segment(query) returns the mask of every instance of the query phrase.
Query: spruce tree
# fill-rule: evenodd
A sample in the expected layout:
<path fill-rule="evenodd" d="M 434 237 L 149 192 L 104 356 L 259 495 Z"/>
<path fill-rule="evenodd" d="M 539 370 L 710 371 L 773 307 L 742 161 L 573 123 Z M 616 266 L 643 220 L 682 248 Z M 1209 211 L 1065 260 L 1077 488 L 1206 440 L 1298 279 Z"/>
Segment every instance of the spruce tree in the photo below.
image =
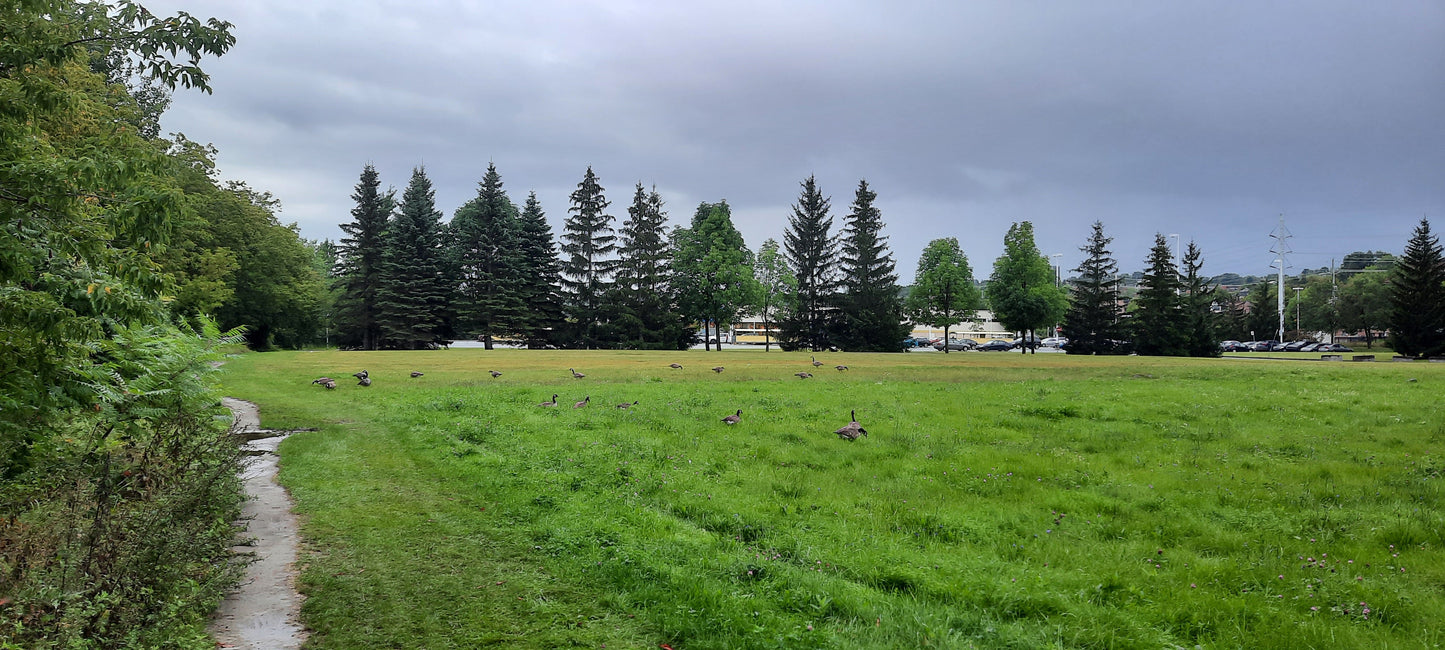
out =
<path fill-rule="evenodd" d="M 435 208 L 435 192 L 423 168 L 417 167 L 414 171 L 393 219 L 389 223 L 384 236 L 381 283 L 378 291 L 379 321 L 383 347 L 412 350 L 432 348 L 443 341 L 443 327 L 449 319 L 447 313 L 453 283 L 443 276 L 445 267 L 442 235 L 441 212 Z"/>
<path fill-rule="evenodd" d="M 1406 246 L 1403 256 L 1397 261 L 1390 277 L 1390 338 L 1392 346 L 1398 354 L 1416 357 L 1438 356 L 1445 352 L 1445 260 L 1438 237 L 1431 233 L 1428 219 L 1422 218 Z"/>
<path fill-rule="evenodd" d="M 561 268 L 563 296 L 569 315 L 575 326 L 570 345 L 588 348 L 596 347 L 600 342 L 597 337 L 601 308 L 617 262 L 610 255 L 616 251 L 616 236 L 611 225 L 614 217 L 605 213 L 609 203 L 603 194 L 604 190 L 589 165 L 582 181 L 570 196 L 569 216 L 564 226 L 561 248 L 562 252 Z"/>
<path fill-rule="evenodd" d="M 798 283 L 791 312 L 780 324 L 780 338 L 785 349 L 804 347 L 817 350 L 829 347 L 830 326 L 834 320 L 836 294 L 840 286 L 836 261 L 836 238 L 831 232 L 830 200 L 822 196 L 812 175 L 801 183 L 802 191 L 797 204 L 792 206 L 792 214 L 784 234 L 784 249 Z"/>
<path fill-rule="evenodd" d="M 1102 222 L 1096 221 L 1086 245 L 1078 249 L 1085 254 L 1085 259 L 1073 271 L 1076 275 L 1070 296 L 1070 306 L 1065 318 L 1063 333 L 1068 340 L 1067 349 L 1068 354 L 1107 354 L 1121 351 L 1119 341 L 1125 337 L 1120 334 L 1117 280 L 1117 263 L 1108 246 L 1114 240 L 1104 235 Z"/>
<path fill-rule="evenodd" d="M 1202 251 L 1191 241 L 1182 260 L 1183 267 L 1182 292 L 1180 303 L 1182 331 L 1184 338 L 1184 348 L 1189 357 L 1216 357 L 1222 354 L 1216 331 L 1216 316 L 1212 310 L 1215 297 L 1215 289 L 1200 273 L 1202 266 Z"/>
<path fill-rule="evenodd" d="M 844 349 L 876 352 L 899 351 L 910 329 L 903 321 L 894 261 L 887 245 L 887 237 L 881 235 L 883 224 L 880 211 L 874 205 L 877 194 L 869 189 L 867 181 L 861 179 L 843 229 L 841 270 L 847 292 L 841 301 L 843 318 L 840 341 Z"/>
<path fill-rule="evenodd" d="M 1276 292 L 1273 284 L 1267 279 L 1263 279 L 1252 288 L 1249 295 L 1248 312 L 1245 329 L 1249 331 L 1249 337 L 1254 340 L 1270 340 L 1276 331 L 1277 319 Z"/>
<path fill-rule="evenodd" d="M 993 272 L 985 291 L 995 317 L 1008 329 L 1021 332 L 1025 339 L 1031 339 L 1034 330 L 1058 322 L 1064 315 L 1068 305 L 1067 297 L 1057 283 L 1055 274 L 1047 259 L 1039 251 L 1034 241 L 1033 227 L 1029 220 L 1012 224 L 1004 239 L 1004 254 L 996 259 Z M 1036 351 L 1036 341 L 1029 340 L 1029 344 L 1021 346 L 1021 353 Z"/>
<path fill-rule="evenodd" d="M 556 247 L 551 229 L 535 192 L 530 192 L 518 221 L 517 250 L 522 269 L 518 283 L 523 315 L 519 329 L 528 346 L 532 348 L 544 347 L 555 340 L 555 334 L 563 319 L 559 296 L 560 276 Z"/>
<path fill-rule="evenodd" d="M 618 266 L 611 302 L 615 303 L 617 313 L 612 328 L 620 346 L 630 349 L 663 349 L 678 348 L 684 327 L 680 315 L 673 311 L 671 297 L 671 266 L 672 252 L 665 228 L 667 218 L 661 197 L 654 187 L 649 194 L 640 182 L 636 186 L 633 201 L 628 210 L 628 216 L 619 232 Z"/>
<path fill-rule="evenodd" d="M 338 339 L 343 347 L 352 346 L 367 350 L 377 350 L 380 339 L 380 328 L 377 323 L 378 305 L 377 293 L 380 286 L 383 245 L 382 237 L 395 205 L 394 191 L 379 192 L 379 176 L 373 165 L 368 164 L 364 167 L 352 198 L 357 204 L 351 211 L 353 221 L 339 226 L 348 235 L 340 239 L 338 247 L 338 312 L 337 317 Z"/>
<path fill-rule="evenodd" d="M 1137 307 L 1133 319 L 1136 352 L 1140 355 L 1161 356 L 1187 356 L 1185 328 L 1180 296 L 1182 287 L 1170 248 L 1163 234 L 1156 234 L 1156 240 L 1147 262 L 1148 266 L 1140 282 L 1140 290 L 1135 300 Z"/>
<path fill-rule="evenodd" d="M 524 313 L 522 270 L 524 263 L 519 245 L 520 236 L 517 209 L 505 192 L 501 178 L 494 164 L 489 164 L 476 197 L 456 210 L 451 226 L 459 279 L 458 296 L 459 328 L 480 338 L 486 349 L 492 349 L 494 338 L 515 333 L 522 328 Z"/>

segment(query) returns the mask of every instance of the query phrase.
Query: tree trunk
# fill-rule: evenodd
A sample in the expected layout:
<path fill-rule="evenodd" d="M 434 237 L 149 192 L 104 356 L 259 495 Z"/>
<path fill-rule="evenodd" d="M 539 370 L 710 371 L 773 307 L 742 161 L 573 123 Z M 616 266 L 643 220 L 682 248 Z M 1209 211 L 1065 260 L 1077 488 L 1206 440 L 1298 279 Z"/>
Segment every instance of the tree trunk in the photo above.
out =
<path fill-rule="evenodd" d="M 483 335 L 484 350 L 493 350 L 493 341 L 492 337 L 489 333 Z"/>
<path fill-rule="evenodd" d="M 944 334 L 943 343 L 944 345 L 943 350 L 946 355 L 949 351 L 948 343 L 949 339 L 949 326 L 945 324 L 944 329 Z"/>

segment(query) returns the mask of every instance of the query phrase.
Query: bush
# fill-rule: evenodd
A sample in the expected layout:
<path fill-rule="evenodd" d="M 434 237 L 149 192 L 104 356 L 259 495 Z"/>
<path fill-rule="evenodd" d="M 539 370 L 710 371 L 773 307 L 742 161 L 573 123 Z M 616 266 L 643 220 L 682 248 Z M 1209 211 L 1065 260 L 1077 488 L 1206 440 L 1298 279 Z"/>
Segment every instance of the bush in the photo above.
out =
<path fill-rule="evenodd" d="M 6 514 L 0 533 L 0 648 L 213 647 L 202 630 L 205 618 L 237 579 L 241 568 L 230 561 L 229 547 L 236 541 L 232 522 L 239 514 L 242 492 L 238 475 L 242 458 L 237 440 L 228 435 L 223 412 L 210 385 L 214 345 L 226 340 L 207 322 L 205 336 L 184 333 L 169 325 L 123 328 L 97 344 L 94 364 L 77 371 L 94 398 L 93 404 L 50 419 L 44 429 L 34 432 L 28 467 L 0 484 L 0 502 Z"/>

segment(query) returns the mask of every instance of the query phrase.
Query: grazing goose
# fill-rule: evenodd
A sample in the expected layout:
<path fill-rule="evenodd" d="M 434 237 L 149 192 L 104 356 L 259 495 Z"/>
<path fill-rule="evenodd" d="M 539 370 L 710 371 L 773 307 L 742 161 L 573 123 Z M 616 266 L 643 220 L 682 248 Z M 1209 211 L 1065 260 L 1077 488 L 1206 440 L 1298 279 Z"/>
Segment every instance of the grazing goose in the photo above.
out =
<path fill-rule="evenodd" d="M 551 401 L 546 401 L 538 404 L 539 406 L 546 407 L 555 407 L 557 404 L 557 400 L 558 394 L 553 394 Z"/>
<path fill-rule="evenodd" d="M 575 369 L 569 368 L 569 370 L 574 378 L 579 379 L 583 378 L 586 376 L 585 374 L 576 372 Z"/>
<path fill-rule="evenodd" d="M 794 374 L 801 379 L 805 379 L 813 377 L 812 373 L 804 372 L 799 372 Z"/>
<path fill-rule="evenodd" d="M 492 370 L 488 371 L 492 378 L 496 378 L 501 377 L 503 373 L 498 371 Z"/>
<path fill-rule="evenodd" d="M 848 366 L 844 365 L 836 365 L 835 369 L 841 372 L 841 371 L 845 371 L 849 369 Z"/>
<path fill-rule="evenodd" d="M 423 376 L 425 374 L 422 372 L 416 371 L 412 371 L 410 374 L 411 378 L 418 378 Z"/>
<path fill-rule="evenodd" d="M 368 377 L 361 377 L 358 383 L 359 386 L 370 386 L 372 382 Z"/>
<path fill-rule="evenodd" d="M 586 397 L 585 396 L 584 400 L 574 403 L 573 408 L 576 409 L 586 407 L 590 402 L 590 395 Z"/>
<path fill-rule="evenodd" d="M 328 377 L 324 376 L 317 379 L 313 380 L 312 384 L 324 384 L 330 382 L 334 383 L 334 380 Z"/>
<path fill-rule="evenodd" d="M 736 424 L 740 422 L 742 410 L 738 409 L 735 414 L 724 417 L 721 421 L 728 425 L 732 425 Z"/>
<path fill-rule="evenodd" d="M 670 368 L 679 370 L 683 369 L 683 365 L 676 363 L 672 363 L 668 365 Z"/>
<path fill-rule="evenodd" d="M 810 357 L 811 361 L 811 366 L 812 364 L 815 368 L 822 367 L 824 364 L 821 362 L 817 361 L 815 357 Z"/>
<path fill-rule="evenodd" d="M 363 370 L 357 373 L 353 373 L 353 377 L 360 379 L 364 379 L 370 376 L 367 370 L 363 369 Z"/>
<path fill-rule="evenodd" d="M 723 372 L 725 368 L 722 366 L 719 366 L 711 368 L 712 371 L 719 374 Z"/>
<path fill-rule="evenodd" d="M 850 418 L 852 421 L 847 425 L 834 431 L 840 438 L 852 441 L 857 439 L 861 436 L 867 436 L 867 432 L 856 419 L 856 411 L 850 411 Z"/>
<path fill-rule="evenodd" d="M 321 385 L 328 390 L 335 390 L 336 384 L 334 380 L 327 379 L 324 383 L 323 381 Z"/>
<path fill-rule="evenodd" d="M 631 403 L 625 403 L 617 404 L 616 408 L 625 410 L 637 405 L 639 402 L 635 401 Z"/>

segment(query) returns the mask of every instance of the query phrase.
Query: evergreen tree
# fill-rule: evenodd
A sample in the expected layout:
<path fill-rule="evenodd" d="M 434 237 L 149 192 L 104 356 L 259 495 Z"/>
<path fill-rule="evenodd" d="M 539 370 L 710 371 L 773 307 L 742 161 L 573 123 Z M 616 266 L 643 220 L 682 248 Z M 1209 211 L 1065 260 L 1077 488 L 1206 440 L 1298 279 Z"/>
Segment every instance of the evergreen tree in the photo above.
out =
<path fill-rule="evenodd" d="M 1276 331 L 1278 313 L 1274 285 L 1267 279 L 1263 279 L 1251 289 L 1248 305 L 1248 316 L 1246 320 L 1246 328 L 1249 333 L 1249 338 L 1256 340 L 1270 340 Z"/>
<path fill-rule="evenodd" d="M 873 205 L 877 197 L 864 180 L 859 183 L 851 209 L 845 220 L 841 265 L 843 279 L 847 292 L 841 301 L 843 317 L 840 341 L 844 349 L 875 352 L 899 351 L 910 329 L 903 321 L 895 265 L 887 246 L 887 238 L 881 235 L 883 224 L 880 211 Z"/>
<path fill-rule="evenodd" d="M 517 247 L 521 271 L 518 283 L 524 317 L 518 329 L 530 348 L 545 347 L 549 341 L 555 342 L 556 333 L 563 320 L 559 297 L 560 275 L 556 249 L 551 229 L 535 193 L 530 192 L 519 219 Z"/>
<path fill-rule="evenodd" d="M 829 347 L 830 326 L 834 318 L 836 294 L 840 286 L 836 265 L 836 238 L 831 232 L 830 200 L 822 196 L 812 175 L 801 183 L 802 190 L 798 203 L 792 206 L 792 215 L 784 235 L 784 249 L 797 280 L 797 290 L 789 316 L 780 323 L 780 338 L 785 349 L 804 347 L 817 350 Z"/>
<path fill-rule="evenodd" d="M 1436 356 L 1445 353 L 1445 260 L 1438 237 L 1431 233 L 1428 219 L 1422 218 L 1390 276 L 1390 302 L 1393 310 L 1390 319 L 1390 340 L 1396 353 L 1416 357 Z"/>
<path fill-rule="evenodd" d="M 353 221 L 339 226 L 349 236 L 341 238 L 338 246 L 339 266 L 337 273 L 341 295 L 338 300 L 338 338 L 341 345 L 377 350 L 382 335 L 377 320 L 379 310 L 377 293 L 380 286 L 383 244 L 382 237 L 395 206 L 394 191 L 379 192 L 379 176 L 373 165 L 368 164 L 364 167 L 352 198 L 357 204 L 351 211 Z"/>
<path fill-rule="evenodd" d="M 1004 239 L 1005 253 L 995 261 L 993 273 L 985 290 L 991 308 L 997 320 L 1011 330 L 1020 331 L 1026 339 L 1032 337 L 1035 329 L 1060 321 L 1068 305 L 1067 298 L 1061 288 L 1057 286 L 1055 274 L 1047 259 L 1039 251 L 1034 241 L 1032 224 L 1028 221 L 1012 224 Z M 1026 353 L 1036 349 L 1036 342 L 1031 341 L 1020 349 Z"/>
<path fill-rule="evenodd" d="M 1119 319 L 1119 298 L 1116 280 L 1118 266 L 1108 246 L 1114 240 L 1104 235 L 1102 222 L 1095 221 L 1087 244 L 1079 249 L 1087 256 L 1073 271 L 1076 275 L 1070 296 L 1070 306 L 1065 318 L 1063 333 L 1068 340 L 1067 350 L 1069 354 L 1107 354 L 1120 352 L 1119 341 L 1125 337 L 1120 334 Z"/>
<path fill-rule="evenodd" d="M 1216 332 L 1216 316 L 1212 310 L 1216 290 L 1200 273 L 1202 266 L 1202 251 L 1191 241 L 1182 260 L 1184 275 L 1182 282 L 1181 311 L 1182 332 L 1184 337 L 1184 349 L 1190 357 L 1217 357 L 1222 353 Z"/>
<path fill-rule="evenodd" d="M 604 190 L 589 166 L 577 189 L 570 195 L 571 205 L 562 237 L 561 281 L 564 300 L 575 328 L 570 345 L 590 348 L 598 346 L 597 332 L 601 307 L 616 265 L 616 260 L 609 256 L 616 251 L 616 236 L 611 225 L 614 217 L 604 212 L 610 204 L 603 195 Z"/>
<path fill-rule="evenodd" d="M 1147 262 L 1148 266 L 1140 283 L 1141 288 L 1135 302 L 1137 306 L 1133 320 L 1136 352 L 1141 355 L 1160 356 L 1184 356 L 1188 353 L 1181 298 L 1182 285 L 1166 238 L 1161 234 L 1156 234 L 1156 240 Z"/>
<path fill-rule="evenodd" d="M 777 241 L 770 238 L 764 242 L 755 258 L 754 267 L 754 276 L 758 283 L 758 290 L 755 296 L 756 303 L 754 307 L 763 321 L 765 339 L 765 351 L 770 351 L 772 340 L 772 326 L 779 311 L 787 307 L 788 297 L 795 294 L 797 281 L 784 256 Z"/>
<path fill-rule="evenodd" d="M 700 203 L 689 228 L 674 231 L 675 262 L 674 266 L 680 306 L 686 316 L 704 323 L 704 344 L 709 350 L 711 345 L 707 330 L 709 323 L 720 330 L 734 322 L 742 308 L 755 303 L 757 288 L 752 273 L 752 255 L 731 220 L 730 206 L 723 200 L 719 203 Z"/>
<path fill-rule="evenodd" d="M 423 168 L 419 167 L 414 170 L 394 218 L 389 222 L 383 238 L 384 244 L 381 266 L 381 282 L 377 292 L 378 319 L 383 347 L 411 350 L 432 348 L 444 340 L 442 329 L 448 320 L 449 299 L 454 284 L 444 277 L 441 212 L 435 208 L 434 189 Z"/>
<path fill-rule="evenodd" d="M 685 347 L 684 334 L 686 330 L 681 317 L 672 307 L 671 266 L 672 250 L 665 231 L 667 216 L 663 209 L 663 202 L 655 187 L 648 193 L 640 182 L 636 186 L 633 202 L 628 209 L 628 216 L 619 232 L 618 266 L 612 301 L 616 308 L 611 329 L 620 346 L 630 349 L 677 349 Z"/>
<path fill-rule="evenodd" d="M 476 197 L 457 209 L 451 224 L 453 253 L 457 266 L 459 327 L 483 341 L 485 349 L 492 349 L 494 338 L 514 333 L 522 328 L 524 317 L 523 284 L 521 273 L 523 265 L 517 209 L 505 192 L 501 178 L 494 164 L 489 164 Z"/>
<path fill-rule="evenodd" d="M 944 329 L 944 352 L 948 353 L 947 343 L 950 326 L 974 318 L 975 313 L 982 305 L 982 295 L 973 279 L 971 267 L 956 238 L 944 238 L 931 241 L 921 255 L 917 266 L 914 285 L 907 299 L 908 310 L 915 322 Z"/>

